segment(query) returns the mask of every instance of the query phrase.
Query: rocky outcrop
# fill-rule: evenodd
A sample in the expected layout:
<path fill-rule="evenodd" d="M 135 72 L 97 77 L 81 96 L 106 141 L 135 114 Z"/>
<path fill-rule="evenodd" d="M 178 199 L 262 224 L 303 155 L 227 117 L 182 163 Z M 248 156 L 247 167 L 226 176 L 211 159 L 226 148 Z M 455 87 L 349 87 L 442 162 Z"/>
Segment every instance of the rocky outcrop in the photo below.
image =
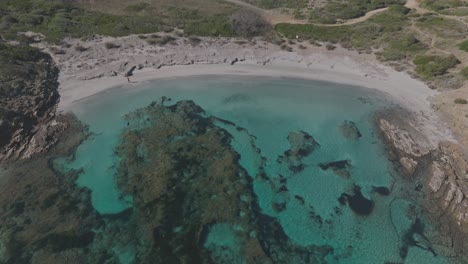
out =
<path fill-rule="evenodd" d="M 466 233 L 468 233 L 468 164 L 456 145 L 446 143 L 441 145 L 437 151 L 438 158 L 431 162 L 426 181 L 428 190 L 432 193 L 431 198 L 438 206 L 439 210 L 447 214 L 452 216 L 457 226 Z"/>
<path fill-rule="evenodd" d="M 66 128 L 59 136 L 59 143 L 41 155 L 37 155 L 32 158 L 12 161 L 7 164 L 2 164 L 2 183 L 0 187 L 0 263 L 12 264 L 17 263 L 68 263 L 72 264 L 87 263 L 101 263 L 105 260 L 114 261 L 111 250 L 93 248 L 99 239 L 96 235 L 96 229 L 102 228 L 100 216 L 92 208 L 89 191 L 75 185 L 75 181 L 79 171 L 69 171 L 61 173 L 52 169 L 51 161 L 58 157 L 65 157 L 76 148 L 87 135 L 80 122 L 71 116 L 59 116 L 59 122 L 67 124 Z M 105 247 L 110 245 L 101 244 Z"/>
<path fill-rule="evenodd" d="M 287 139 L 290 145 L 290 149 L 284 152 L 284 155 L 278 157 L 277 161 L 280 163 L 286 163 L 289 169 L 294 172 L 299 172 L 303 170 L 305 165 L 302 162 L 303 158 L 308 156 L 311 153 L 317 148 L 320 147 L 319 143 L 310 135 L 303 131 L 293 131 L 288 134 Z"/>
<path fill-rule="evenodd" d="M 384 119 L 380 119 L 378 123 L 381 130 L 390 147 L 389 156 L 406 176 L 410 175 L 415 182 L 418 190 L 424 192 L 421 198 L 417 194 L 413 194 L 414 199 L 418 199 L 428 213 L 428 217 L 437 229 L 431 236 L 430 240 L 434 242 L 433 249 L 447 255 L 465 258 L 468 254 L 468 162 L 459 146 L 450 142 L 441 142 L 438 147 L 432 149 L 415 141 L 410 131 L 393 124 Z"/>
<path fill-rule="evenodd" d="M 397 153 L 396 154 L 400 156 L 406 156 L 418 158 L 430 153 L 431 148 L 423 145 L 418 144 L 411 135 L 409 131 L 399 128 L 392 124 L 386 119 L 380 119 L 378 125 L 384 136 L 389 143 Z"/>
<path fill-rule="evenodd" d="M 396 126 L 392 124 L 387 120 L 382 118 L 378 120 L 379 128 L 389 146 L 391 146 L 388 155 L 390 159 L 398 163 L 401 174 L 412 177 L 418 168 L 418 160 L 431 153 L 432 150 L 430 146 L 424 145 L 415 141 L 410 131 Z"/>
<path fill-rule="evenodd" d="M 343 137 L 348 138 L 346 139 L 356 140 L 362 137 L 362 135 L 360 131 L 355 123 L 351 121 L 346 120 L 339 126 L 339 130 Z"/>
<path fill-rule="evenodd" d="M 55 121 L 55 110 L 59 100 L 57 76 L 58 71 L 49 56 L 29 47 L 15 46 L 0 44 L 0 88 L 0 161 L 10 159 L 26 158 L 45 151 L 55 144 L 59 133 L 65 129 L 65 124 Z"/>

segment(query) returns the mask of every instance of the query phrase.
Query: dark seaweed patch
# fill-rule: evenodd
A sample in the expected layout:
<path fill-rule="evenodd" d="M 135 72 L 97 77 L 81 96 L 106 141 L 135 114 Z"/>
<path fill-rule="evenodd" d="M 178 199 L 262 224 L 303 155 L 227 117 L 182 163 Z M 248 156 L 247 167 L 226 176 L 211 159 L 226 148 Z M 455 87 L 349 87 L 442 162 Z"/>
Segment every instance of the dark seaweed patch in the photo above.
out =
<path fill-rule="evenodd" d="M 404 244 L 400 248 L 400 258 L 406 258 L 410 247 L 418 247 L 422 249 L 426 250 L 432 253 L 435 258 L 437 254 L 434 250 L 430 244 L 428 239 L 424 235 L 424 223 L 418 218 L 414 221 L 411 226 L 405 233 L 402 238 Z M 417 236 L 419 236 L 421 240 L 419 241 L 414 238 Z"/>
<path fill-rule="evenodd" d="M 343 193 L 338 200 L 341 204 L 345 204 L 346 200 L 349 206 L 353 211 L 354 212 L 359 215 L 369 215 L 371 214 L 374 207 L 374 202 L 364 197 L 361 192 L 361 188 L 359 186 L 355 186 L 353 191 L 353 195 L 350 195 L 346 193 Z"/>
<path fill-rule="evenodd" d="M 332 162 L 324 163 L 319 164 L 319 167 L 323 170 L 328 170 L 329 168 L 336 169 L 346 169 L 350 167 L 350 161 L 348 160 L 341 160 Z"/>

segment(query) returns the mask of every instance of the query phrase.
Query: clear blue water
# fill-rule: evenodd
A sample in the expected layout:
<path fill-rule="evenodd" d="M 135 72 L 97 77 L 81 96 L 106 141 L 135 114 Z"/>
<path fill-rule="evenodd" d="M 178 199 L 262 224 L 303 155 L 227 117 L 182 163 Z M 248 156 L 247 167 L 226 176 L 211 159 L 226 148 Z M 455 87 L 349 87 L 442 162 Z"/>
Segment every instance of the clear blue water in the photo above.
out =
<path fill-rule="evenodd" d="M 164 79 L 127 88 L 116 88 L 79 102 L 73 110 L 82 121 L 87 124 L 94 135 L 77 149 L 76 158 L 64 166 L 84 170 L 77 181 L 78 185 L 91 189 L 93 207 L 102 214 L 114 214 L 132 206 L 132 198 L 121 195 L 114 180 L 118 158 L 113 154 L 121 133 L 126 124 L 123 119 L 124 115 L 164 96 L 172 98 L 174 102 L 181 100 L 192 100 L 206 110 L 207 114 L 231 121 L 246 131 L 222 123 L 216 124 L 231 133 L 234 138 L 232 146 L 241 156 L 240 162 L 253 178 L 253 187 L 263 214 L 277 218 L 286 234 L 296 245 L 331 245 L 335 250 L 326 262 L 333 263 L 379 263 L 401 261 L 400 255 L 401 238 L 412 222 L 405 213 L 411 202 L 400 198 L 397 190 L 393 190 L 388 197 L 372 192 L 373 187 L 385 187 L 392 189 L 394 178 L 391 165 L 386 158 L 384 148 L 374 130 L 371 120 L 372 114 L 393 104 L 381 94 L 362 88 L 309 80 L 228 76 L 200 76 L 174 79 Z M 305 170 L 294 174 L 283 164 L 277 163 L 277 158 L 290 148 L 286 136 L 292 131 L 306 131 L 322 146 L 304 159 Z M 355 185 L 360 185 L 363 196 L 374 201 L 375 206 L 371 214 L 366 216 L 358 215 L 347 206 L 340 205 L 338 200 L 343 193 L 351 194 Z M 237 250 L 235 232 L 232 227 L 221 224 L 213 226 L 204 245 L 207 249 L 221 247 Z M 447 263 L 442 257 L 435 257 L 430 251 L 415 247 L 410 247 L 405 263 Z M 317 164 L 339 160 L 351 160 L 350 178 L 341 177 L 329 170 L 323 171 Z M 363 136 L 358 140 L 349 140 L 340 134 L 338 127 L 345 120 L 354 121 Z M 280 176 L 287 179 L 287 192 L 278 192 Z M 262 180 L 258 175 L 261 165 L 271 181 Z M 285 210 L 279 211 L 274 209 L 273 203 L 286 203 Z M 128 249 L 122 259 L 133 259 Z M 322 220 L 311 217 L 311 212 Z M 260 149 L 260 156 L 253 147 Z M 263 165 L 261 156 L 266 159 Z M 303 197 L 301 201 L 295 197 Z"/>

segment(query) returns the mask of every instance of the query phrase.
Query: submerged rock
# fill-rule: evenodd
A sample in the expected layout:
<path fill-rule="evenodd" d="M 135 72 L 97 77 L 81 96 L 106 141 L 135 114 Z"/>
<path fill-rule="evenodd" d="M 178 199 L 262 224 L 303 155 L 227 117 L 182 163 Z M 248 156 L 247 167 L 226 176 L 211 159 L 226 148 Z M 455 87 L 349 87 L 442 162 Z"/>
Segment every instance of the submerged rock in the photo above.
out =
<path fill-rule="evenodd" d="M 280 163 L 286 163 L 288 167 L 291 171 L 296 173 L 301 171 L 306 167 L 302 162 L 303 158 L 309 155 L 316 149 L 320 146 L 318 142 L 309 134 L 303 131 L 295 131 L 289 133 L 287 138 L 290 145 L 290 149 L 284 152 L 284 155 L 278 157 L 277 161 Z"/>
<path fill-rule="evenodd" d="M 374 202 L 364 197 L 361 192 L 361 188 L 359 186 L 355 186 L 353 190 L 353 194 L 351 195 L 344 193 L 340 196 L 339 200 L 341 204 L 345 204 L 347 202 L 349 206 L 353 211 L 354 212 L 359 215 L 369 215 L 371 214 L 374 207 Z"/>
<path fill-rule="evenodd" d="M 351 161 L 349 160 L 340 160 L 338 161 L 323 163 L 319 164 L 319 167 L 323 170 L 327 170 L 331 169 L 336 175 L 346 178 L 350 178 L 350 174 L 349 170 L 351 167 Z"/>
<path fill-rule="evenodd" d="M 356 140 L 362 137 L 362 135 L 357 126 L 354 122 L 346 120 L 339 126 L 339 130 L 340 132 L 343 136 L 344 137 L 348 139 Z"/>

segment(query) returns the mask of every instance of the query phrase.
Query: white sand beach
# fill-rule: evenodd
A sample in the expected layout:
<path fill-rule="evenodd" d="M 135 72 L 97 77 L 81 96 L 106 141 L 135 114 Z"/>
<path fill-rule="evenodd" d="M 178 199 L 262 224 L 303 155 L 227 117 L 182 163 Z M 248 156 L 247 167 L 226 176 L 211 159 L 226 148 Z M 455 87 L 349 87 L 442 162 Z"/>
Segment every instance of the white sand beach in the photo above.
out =
<path fill-rule="evenodd" d="M 278 46 L 260 40 L 248 42 L 229 39 L 204 39 L 197 45 L 190 44 L 187 39 L 181 38 L 170 44 L 164 46 L 150 45 L 136 36 L 119 38 L 107 38 L 97 37 L 89 41 L 69 40 L 70 48 L 63 54 L 52 54 L 62 72 L 59 78 L 61 99 L 59 106 L 59 111 L 67 112 L 73 104 L 87 97 L 117 86 L 122 86 L 137 90 L 138 84 L 162 78 L 199 75 L 238 75 L 287 77 L 326 81 L 376 89 L 387 94 L 403 107 L 415 113 L 417 123 L 411 124 L 418 130 L 425 133 L 434 145 L 441 140 L 453 140 L 452 133 L 433 110 L 430 101 L 438 92 L 430 89 L 421 81 L 413 78 L 404 72 L 399 72 L 378 62 L 373 55 L 364 54 L 339 48 L 328 50 L 324 47 L 318 47 L 308 43 L 300 43 L 304 48 L 298 48 L 291 52 L 281 50 Z M 111 41 L 121 47 L 113 49 L 106 49 L 103 44 Z M 135 68 L 128 84 L 126 74 L 131 68 Z M 76 51 L 76 45 L 86 47 L 86 51 Z M 42 46 L 46 51 L 51 48 Z"/>

